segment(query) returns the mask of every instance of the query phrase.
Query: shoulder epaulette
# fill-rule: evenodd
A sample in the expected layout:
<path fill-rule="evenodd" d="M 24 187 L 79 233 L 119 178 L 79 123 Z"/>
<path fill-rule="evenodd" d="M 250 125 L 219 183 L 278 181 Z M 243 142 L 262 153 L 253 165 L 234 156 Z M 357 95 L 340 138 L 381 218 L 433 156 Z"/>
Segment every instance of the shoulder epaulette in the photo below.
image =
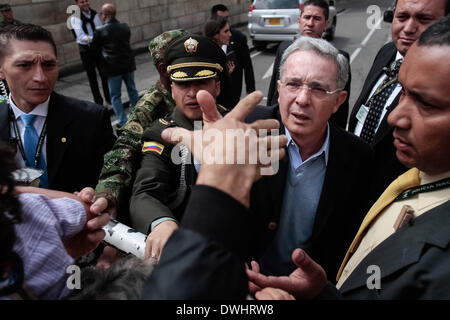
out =
<path fill-rule="evenodd" d="M 161 124 L 169 126 L 167 125 L 171 125 L 169 124 L 171 123 L 166 120 L 162 118 L 160 118 L 159 121 Z"/>

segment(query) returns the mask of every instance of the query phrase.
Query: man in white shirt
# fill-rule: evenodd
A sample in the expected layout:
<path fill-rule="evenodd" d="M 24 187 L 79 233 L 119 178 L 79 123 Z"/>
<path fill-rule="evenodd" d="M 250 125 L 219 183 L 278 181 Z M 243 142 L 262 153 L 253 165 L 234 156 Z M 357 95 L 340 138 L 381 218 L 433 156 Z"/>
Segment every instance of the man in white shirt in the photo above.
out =
<path fill-rule="evenodd" d="M 79 191 L 86 186 L 95 186 L 103 163 L 103 156 L 112 146 L 115 140 L 112 130 L 110 118 L 107 109 L 96 104 L 59 95 L 53 91 L 58 75 L 58 66 L 56 46 L 50 32 L 38 26 L 30 24 L 23 24 L 9 29 L 0 34 L 0 79 L 6 79 L 11 90 L 7 100 L 0 100 L 0 140 L 9 142 L 17 150 L 16 159 L 19 167 L 29 167 L 43 170 L 43 175 L 40 181 L 42 187 L 69 192 Z"/>
<path fill-rule="evenodd" d="M 97 79 L 96 68 L 98 69 L 102 82 L 103 91 L 106 103 L 111 104 L 107 78 L 101 74 L 101 63 L 102 63 L 100 51 L 91 47 L 91 42 L 92 42 L 95 29 L 103 24 L 97 12 L 89 7 L 89 0 L 75 0 L 77 6 L 80 8 L 79 17 L 72 16 L 71 20 L 72 30 L 76 38 L 76 42 L 78 43 L 80 55 L 84 68 L 86 71 L 95 103 L 102 105 L 104 101 L 100 93 Z"/>

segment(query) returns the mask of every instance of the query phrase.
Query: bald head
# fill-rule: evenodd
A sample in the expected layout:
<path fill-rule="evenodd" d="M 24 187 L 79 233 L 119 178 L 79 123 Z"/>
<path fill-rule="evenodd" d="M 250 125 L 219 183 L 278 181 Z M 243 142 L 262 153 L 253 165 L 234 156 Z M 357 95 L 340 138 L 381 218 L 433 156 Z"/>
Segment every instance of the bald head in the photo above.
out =
<path fill-rule="evenodd" d="M 116 7 L 114 4 L 110 3 L 106 3 L 102 6 L 101 11 L 101 13 L 104 18 L 104 20 L 115 18 L 116 14 Z"/>

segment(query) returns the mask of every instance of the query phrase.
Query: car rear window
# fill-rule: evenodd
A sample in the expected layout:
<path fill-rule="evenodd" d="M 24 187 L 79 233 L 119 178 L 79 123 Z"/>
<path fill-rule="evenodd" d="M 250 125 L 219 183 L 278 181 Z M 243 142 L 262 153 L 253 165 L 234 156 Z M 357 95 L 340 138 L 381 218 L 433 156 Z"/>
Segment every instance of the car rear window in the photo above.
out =
<path fill-rule="evenodd" d="M 299 8 L 299 4 L 298 0 L 255 0 L 254 3 L 254 9 L 297 9 Z"/>

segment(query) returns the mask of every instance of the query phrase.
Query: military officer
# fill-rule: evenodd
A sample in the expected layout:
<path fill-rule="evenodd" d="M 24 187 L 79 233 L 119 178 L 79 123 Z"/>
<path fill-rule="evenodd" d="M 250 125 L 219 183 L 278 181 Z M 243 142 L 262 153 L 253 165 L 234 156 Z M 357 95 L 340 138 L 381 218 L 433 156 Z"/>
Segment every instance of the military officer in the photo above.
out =
<path fill-rule="evenodd" d="M 198 90 L 207 90 L 215 99 L 220 93 L 220 74 L 225 71 L 226 56 L 219 46 L 209 38 L 198 35 L 189 35 L 176 40 L 167 48 L 165 58 L 171 82 L 172 96 L 176 103 L 176 107 L 172 113 L 154 122 L 144 133 L 142 139 L 143 144 L 141 168 L 137 172 L 130 204 L 131 225 L 139 231 L 150 235 L 146 239 L 146 257 L 158 260 L 164 245 L 171 234 L 177 227 L 190 192 L 190 186 L 195 183 L 197 172 L 191 156 L 187 148 L 170 145 L 161 138 L 161 132 L 168 127 L 173 126 L 183 127 L 189 130 L 194 130 L 194 121 L 202 119 L 202 113 L 196 97 Z M 226 109 L 218 104 L 218 111 L 225 113 Z M 178 148 L 177 152 L 172 152 L 173 148 Z"/>
<path fill-rule="evenodd" d="M 129 223 L 128 214 L 128 200 L 131 195 L 131 190 L 132 178 L 136 171 L 140 163 L 140 158 L 142 146 L 141 141 L 142 134 L 150 125 L 154 120 L 164 116 L 174 109 L 175 103 L 171 95 L 170 82 L 166 64 L 164 62 L 164 53 L 169 44 L 173 41 L 189 33 L 181 29 L 176 29 L 165 32 L 151 40 L 149 44 L 149 50 L 156 68 L 160 76 L 158 81 L 152 86 L 147 91 L 132 110 L 128 116 L 128 120 L 124 126 L 119 130 L 118 138 L 111 151 L 106 154 L 104 158 L 104 165 L 101 172 L 99 181 L 95 190 L 97 194 L 101 194 L 107 196 L 117 204 L 120 214 L 117 218 L 125 223 Z"/>

